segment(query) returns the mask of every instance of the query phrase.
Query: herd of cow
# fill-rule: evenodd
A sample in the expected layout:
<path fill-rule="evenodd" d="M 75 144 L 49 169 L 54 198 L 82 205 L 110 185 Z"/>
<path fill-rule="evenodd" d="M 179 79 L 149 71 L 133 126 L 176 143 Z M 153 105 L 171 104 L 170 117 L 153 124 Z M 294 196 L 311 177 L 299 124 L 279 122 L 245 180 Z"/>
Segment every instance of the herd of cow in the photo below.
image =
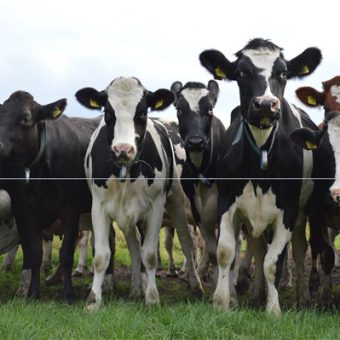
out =
<path fill-rule="evenodd" d="M 77 100 L 88 109 L 103 111 L 103 115 L 93 119 L 69 118 L 62 114 L 66 106 L 65 98 L 47 105 L 38 104 L 30 93 L 19 91 L 13 93 L 0 107 L 0 172 L 2 193 L 8 193 L 11 201 L 0 198 L 2 214 L 0 218 L 8 227 L 1 237 L 5 239 L 2 253 L 20 241 L 23 251 L 23 285 L 26 296 L 38 299 L 40 292 L 40 270 L 42 259 L 42 231 L 57 221 L 62 220 L 63 232 L 60 262 L 64 277 L 64 298 L 69 304 L 74 301 L 71 273 L 80 215 L 91 212 L 94 238 L 93 283 L 87 302 L 87 310 L 97 310 L 101 305 L 103 280 L 113 260 L 114 242 L 109 242 L 114 220 L 124 233 L 131 258 L 131 296 L 144 297 L 146 304 L 159 303 L 159 295 L 156 284 L 157 249 L 160 229 L 166 221 L 176 229 L 184 255 L 191 291 L 197 295 L 203 294 L 201 277 L 211 265 L 215 290 L 212 303 L 219 309 L 228 309 L 231 303 L 237 303 L 233 272 L 240 232 L 247 240 L 247 244 L 255 261 L 255 297 L 262 301 L 267 290 L 267 311 L 279 315 L 280 307 L 277 288 L 280 280 L 287 246 L 291 240 L 296 272 L 297 294 L 300 304 L 308 303 L 310 297 L 305 269 L 306 237 L 306 221 L 309 220 L 314 271 L 319 254 L 324 276 L 324 295 L 330 294 L 331 285 L 330 274 L 334 264 L 334 251 L 329 240 L 327 227 L 340 227 L 340 76 L 323 83 L 323 92 L 306 87 L 297 90 L 297 97 L 309 107 L 324 106 L 324 122 L 317 127 L 306 113 L 285 100 L 284 91 L 288 79 L 307 77 L 315 70 L 322 58 L 319 48 L 309 48 L 291 60 L 285 60 L 282 49 L 270 41 L 257 38 L 252 40 L 237 53 L 235 61 L 230 61 L 218 50 L 206 50 L 199 55 L 200 63 L 218 80 L 226 79 L 238 82 L 241 103 L 232 112 L 228 129 L 212 112 L 220 93 L 218 83 L 211 79 L 207 85 L 197 82 L 174 82 L 169 90 L 148 91 L 137 78 L 115 78 L 102 92 L 92 88 L 83 88 L 76 93 Z M 190 218 L 198 226 L 205 242 L 204 256 L 197 270 L 194 258 L 194 248 L 188 227 Z M 163 110 L 173 103 L 176 109 L 178 122 L 148 118 L 148 111 Z M 10 231 L 15 223 L 20 237 L 11 239 Z"/>

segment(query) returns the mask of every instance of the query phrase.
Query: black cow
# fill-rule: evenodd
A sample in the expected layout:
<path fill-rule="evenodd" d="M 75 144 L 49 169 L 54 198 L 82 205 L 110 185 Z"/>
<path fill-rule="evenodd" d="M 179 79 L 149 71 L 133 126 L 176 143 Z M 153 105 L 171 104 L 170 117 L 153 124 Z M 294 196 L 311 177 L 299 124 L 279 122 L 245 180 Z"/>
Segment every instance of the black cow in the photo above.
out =
<path fill-rule="evenodd" d="M 100 92 L 92 88 L 84 88 L 76 93 L 77 100 L 86 107 L 94 109 L 104 108 L 104 117 L 91 139 L 85 159 L 85 168 L 93 198 L 92 217 L 95 241 L 94 278 L 91 292 L 87 301 L 87 308 L 94 311 L 100 307 L 101 301 L 103 276 L 110 257 L 110 251 L 108 241 L 108 231 L 112 221 L 116 221 L 124 233 L 132 259 L 132 285 L 131 296 L 142 296 L 142 285 L 140 273 L 141 259 L 145 267 L 147 279 L 145 294 L 145 304 L 159 303 L 159 296 L 155 279 L 158 238 L 165 206 L 177 229 L 182 246 L 189 264 L 189 278 L 192 289 L 202 291 L 201 285 L 193 264 L 192 243 L 187 227 L 187 222 L 184 209 L 184 196 L 176 170 L 172 145 L 166 130 L 161 123 L 148 119 L 147 113 L 148 109 L 159 110 L 166 108 L 173 102 L 174 96 L 171 91 L 161 89 L 153 93 L 146 90 L 137 78 L 120 78 L 113 80 L 107 88 Z M 143 243 L 141 247 L 136 227 L 137 222 L 143 222 L 146 227 Z"/>
<path fill-rule="evenodd" d="M 39 105 L 28 92 L 16 91 L 0 107 L 0 168 L 3 188 L 7 190 L 11 198 L 13 212 L 17 225 L 23 250 L 23 267 L 24 277 L 31 270 L 31 280 L 26 280 L 29 287 L 28 296 L 34 298 L 38 298 L 40 294 L 40 269 L 42 256 L 41 239 L 41 229 L 50 226 L 57 218 L 61 218 L 65 227 L 65 236 L 60 254 L 60 261 L 65 270 L 64 297 L 67 302 L 72 302 L 74 298 L 71 276 L 75 240 L 78 226 L 79 214 L 90 210 L 91 202 L 91 196 L 84 178 L 84 171 L 83 162 L 86 150 L 91 134 L 99 123 L 98 119 L 69 118 L 61 115 L 66 107 L 66 100 L 62 99 L 47 105 Z"/>
<path fill-rule="evenodd" d="M 225 128 L 223 124 L 213 113 L 213 109 L 217 101 L 219 93 L 219 87 L 216 81 L 210 80 L 207 86 L 198 82 L 188 82 L 183 86 L 181 82 L 177 81 L 172 84 L 171 89 L 176 95 L 175 105 L 179 124 L 179 130 L 181 138 L 183 139 L 186 152 L 186 160 L 183 167 L 181 183 L 184 190 L 190 201 L 194 218 L 199 227 L 206 244 L 205 251 L 209 252 L 209 258 L 214 270 L 214 282 L 216 285 L 218 272 L 216 257 L 217 241 L 216 234 L 217 222 L 217 191 L 215 178 L 217 173 L 217 166 L 221 143 L 225 132 Z M 200 276 L 207 275 L 207 263 L 203 260 L 198 269 Z"/>
<path fill-rule="evenodd" d="M 253 237 L 256 250 L 264 255 L 264 273 L 268 287 L 267 311 L 276 314 L 280 314 L 280 308 L 277 289 L 279 273 L 278 261 L 293 233 L 294 258 L 297 266 L 297 281 L 299 285 L 299 295 L 301 299 L 309 299 L 308 290 L 303 271 L 306 247 L 304 207 L 312 191 L 312 182 L 301 178 L 309 178 L 312 171 L 312 154 L 308 151 L 303 152 L 290 140 L 290 132 L 301 126 L 307 126 L 316 129 L 315 125 L 304 112 L 288 104 L 284 97 L 284 91 L 287 80 L 296 77 L 302 78 L 313 72 L 321 60 L 321 51 L 316 48 L 308 48 L 300 55 L 289 61 L 285 60 L 281 49 L 270 41 L 261 39 L 253 39 L 241 50 L 236 54 L 237 58 L 234 62 L 229 62 L 221 52 L 214 50 L 208 50 L 201 53 L 200 62 L 217 78 L 237 81 L 240 92 L 240 105 L 232 114 L 233 119 L 227 131 L 220 157 L 218 176 L 224 180 L 218 181 L 218 211 L 220 219 L 220 234 L 217 252 L 219 267 L 219 279 L 214 295 L 214 306 L 225 309 L 229 307 L 230 299 L 228 275 L 235 253 L 235 237 L 239 232 L 239 223 L 243 222 L 246 226 L 250 237 Z M 262 235 L 269 226 L 273 231 L 273 237 L 268 249 Z"/>

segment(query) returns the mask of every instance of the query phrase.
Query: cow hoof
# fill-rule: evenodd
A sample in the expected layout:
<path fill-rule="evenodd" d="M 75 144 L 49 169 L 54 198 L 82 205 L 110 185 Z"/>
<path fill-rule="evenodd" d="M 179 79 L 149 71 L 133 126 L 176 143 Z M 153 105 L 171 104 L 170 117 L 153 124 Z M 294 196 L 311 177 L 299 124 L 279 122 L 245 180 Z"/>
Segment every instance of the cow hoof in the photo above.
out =
<path fill-rule="evenodd" d="M 83 273 L 77 270 L 76 270 L 72 273 L 72 277 L 77 278 L 81 278 L 85 275 Z"/>
<path fill-rule="evenodd" d="M 171 269 L 173 270 L 169 270 L 166 272 L 166 276 L 169 277 L 178 277 L 179 274 L 177 270 L 175 269 Z"/>
<path fill-rule="evenodd" d="M 229 309 L 229 303 L 228 299 L 219 295 L 215 294 L 213 298 L 213 306 L 216 310 L 221 311 L 225 311 Z"/>
<path fill-rule="evenodd" d="M 86 310 L 90 312 L 95 312 L 99 310 L 100 306 L 100 301 L 97 301 L 94 293 L 91 289 L 91 291 L 87 299 L 86 304 Z"/>
<path fill-rule="evenodd" d="M 52 268 L 53 267 L 49 264 L 45 263 L 41 266 L 41 272 L 47 274 Z"/>
<path fill-rule="evenodd" d="M 58 285 L 63 283 L 63 279 L 61 277 L 54 275 L 52 275 L 48 277 L 45 281 L 46 285 L 49 286 Z"/>
<path fill-rule="evenodd" d="M 270 315 L 272 315 L 278 318 L 281 316 L 281 310 L 279 305 L 275 304 L 267 304 L 266 312 Z"/>
<path fill-rule="evenodd" d="M 75 300 L 75 296 L 72 292 L 72 294 L 65 295 L 64 298 L 65 303 L 69 305 L 74 304 Z"/>
<path fill-rule="evenodd" d="M 147 289 L 145 295 L 145 304 L 148 305 L 159 305 L 159 294 L 157 288 L 154 287 L 154 288 Z"/>

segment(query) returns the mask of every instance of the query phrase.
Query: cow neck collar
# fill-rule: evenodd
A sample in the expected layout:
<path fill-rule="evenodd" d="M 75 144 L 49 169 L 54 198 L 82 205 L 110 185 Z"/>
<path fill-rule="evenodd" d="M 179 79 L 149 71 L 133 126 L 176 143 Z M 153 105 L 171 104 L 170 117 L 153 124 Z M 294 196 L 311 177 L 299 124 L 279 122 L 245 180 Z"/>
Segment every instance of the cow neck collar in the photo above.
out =
<path fill-rule="evenodd" d="M 260 166 L 261 170 L 267 170 L 268 166 L 268 157 L 272 150 L 274 143 L 277 131 L 278 131 L 279 124 L 278 120 L 275 124 L 273 130 L 270 135 L 268 139 L 271 139 L 268 149 L 265 148 L 266 145 L 268 145 L 268 140 L 264 145 L 259 148 L 256 144 L 249 130 L 249 123 L 242 116 L 241 118 L 240 125 L 235 138 L 232 145 L 237 144 L 240 140 L 243 134 L 245 135 L 253 151 L 260 156 Z"/>
<path fill-rule="evenodd" d="M 35 157 L 29 166 L 25 167 L 25 182 L 28 186 L 30 179 L 30 172 L 33 167 L 39 162 L 44 152 L 46 145 L 46 124 L 43 122 L 42 122 L 40 130 L 40 138 L 39 149 Z"/>
<path fill-rule="evenodd" d="M 210 136 L 210 151 L 209 160 L 205 168 L 203 169 L 198 169 L 192 164 L 190 160 L 189 160 L 188 164 L 191 171 L 200 181 L 202 184 L 208 187 L 211 187 L 212 183 L 210 179 L 206 177 L 206 175 L 211 165 L 213 157 L 214 141 L 212 127 L 211 125 Z M 203 163 L 203 158 L 202 161 Z"/>
<path fill-rule="evenodd" d="M 114 162 L 115 167 L 119 169 L 119 173 L 118 177 L 119 181 L 123 182 L 127 179 L 127 175 L 135 165 L 139 164 L 143 164 L 147 166 L 151 172 L 153 176 L 155 175 L 154 171 L 150 164 L 140 158 L 141 155 L 144 149 L 145 142 L 147 131 L 145 131 L 143 138 L 138 145 L 138 151 L 136 156 L 134 160 L 127 165 Z"/>

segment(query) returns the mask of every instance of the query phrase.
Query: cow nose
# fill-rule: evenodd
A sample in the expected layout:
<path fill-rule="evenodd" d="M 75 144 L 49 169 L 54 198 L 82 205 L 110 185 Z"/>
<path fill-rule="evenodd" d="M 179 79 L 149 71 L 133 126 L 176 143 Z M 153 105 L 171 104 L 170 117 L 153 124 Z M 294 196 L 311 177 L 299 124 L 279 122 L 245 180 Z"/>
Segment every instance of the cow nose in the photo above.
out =
<path fill-rule="evenodd" d="M 134 157 L 135 153 L 134 148 L 132 145 L 128 144 L 118 144 L 114 146 L 113 147 L 113 151 L 118 160 L 128 161 L 130 160 Z"/>
<path fill-rule="evenodd" d="M 187 143 L 187 147 L 188 145 L 189 150 L 201 150 L 204 146 L 205 143 L 204 138 L 203 138 L 199 136 L 196 136 L 188 138 Z"/>
<path fill-rule="evenodd" d="M 264 96 L 260 96 L 262 97 L 258 97 L 254 98 L 253 103 L 254 110 L 258 112 L 269 113 L 277 113 L 280 109 L 280 102 L 278 98 L 274 97 Z"/>
<path fill-rule="evenodd" d="M 332 190 L 331 191 L 331 195 L 333 199 L 336 203 L 340 203 L 340 189 L 334 189 Z"/>

